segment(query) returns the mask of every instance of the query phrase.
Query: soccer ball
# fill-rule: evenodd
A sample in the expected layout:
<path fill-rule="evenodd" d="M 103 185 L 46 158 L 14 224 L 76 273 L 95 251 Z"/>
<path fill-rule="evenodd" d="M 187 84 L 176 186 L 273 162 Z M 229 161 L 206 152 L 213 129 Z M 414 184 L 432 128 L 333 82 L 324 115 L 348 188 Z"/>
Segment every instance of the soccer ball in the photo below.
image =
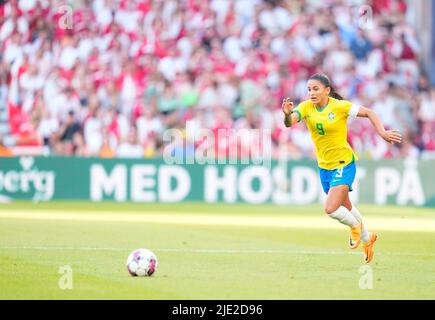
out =
<path fill-rule="evenodd" d="M 156 255 L 151 251 L 147 249 L 137 249 L 132 252 L 128 257 L 126 265 L 127 269 L 131 276 L 138 276 L 142 277 L 149 276 L 153 275 L 157 269 L 158 263 Z"/>

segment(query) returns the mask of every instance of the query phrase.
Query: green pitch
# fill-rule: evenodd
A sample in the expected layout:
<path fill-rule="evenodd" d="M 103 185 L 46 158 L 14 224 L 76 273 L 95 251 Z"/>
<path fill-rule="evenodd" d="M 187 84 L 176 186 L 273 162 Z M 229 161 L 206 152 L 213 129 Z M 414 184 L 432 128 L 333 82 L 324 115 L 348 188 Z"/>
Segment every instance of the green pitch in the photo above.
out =
<path fill-rule="evenodd" d="M 16 203 L 0 205 L 0 299 L 435 299 L 435 209 L 359 206 L 370 229 L 378 231 L 379 236 L 375 249 L 375 256 L 369 270 L 363 260 L 361 247 L 353 252 L 347 248 L 348 229 L 323 214 L 320 206 L 288 207 L 267 206 L 190 204 L 162 205 L 59 203 L 42 204 Z M 156 274 L 150 278 L 134 278 L 129 276 L 125 266 L 126 257 L 134 248 L 147 247 L 156 253 L 160 264 Z M 62 290 L 59 285 L 65 275 L 62 266 L 72 267 L 72 289 Z"/>

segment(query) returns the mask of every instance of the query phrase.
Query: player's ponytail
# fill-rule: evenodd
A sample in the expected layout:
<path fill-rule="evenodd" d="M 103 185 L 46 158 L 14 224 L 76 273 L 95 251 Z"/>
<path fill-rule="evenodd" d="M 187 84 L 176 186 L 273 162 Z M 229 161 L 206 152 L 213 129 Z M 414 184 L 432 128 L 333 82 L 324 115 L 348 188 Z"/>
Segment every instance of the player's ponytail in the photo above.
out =
<path fill-rule="evenodd" d="M 313 75 L 308 79 L 313 80 L 317 80 L 322 83 L 325 87 L 329 87 L 331 90 L 329 96 L 339 100 L 344 100 L 344 99 L 340 94 L 336 92 L 334 88 L 333 88 L 329 79 L 325 74 L 318 73 Z"/>
<path fill-rule="evenodd" d="M 331 86 L 330 85 L 331 90 L 329 96 L 339 100 L 344 100 L 344 99 L 340 94 L 336 92 L 334 88 Z"/>

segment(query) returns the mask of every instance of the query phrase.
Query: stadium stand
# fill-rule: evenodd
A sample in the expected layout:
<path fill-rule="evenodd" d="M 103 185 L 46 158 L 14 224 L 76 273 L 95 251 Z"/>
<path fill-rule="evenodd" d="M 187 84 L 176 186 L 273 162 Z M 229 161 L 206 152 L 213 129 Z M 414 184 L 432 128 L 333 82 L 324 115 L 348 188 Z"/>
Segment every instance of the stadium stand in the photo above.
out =
<path fill-rule="evenodd" d="M 166 128 L 185 128 L 187 120 L 192 128 L 208 128 L 214 131 L 236 129 L 271 129 L 273 142 L 272 155 L 278 157 L 279 149 L 284 145 L 291 159 L 312 158 L 314 150 L 307 129 L 302 125 L 285 130 L 280 107 L 282 97 L 289 96 L 297 103 L 306 97 L 306 78 L 319 70 L 330 75 L 338 91 L 349 100 L 375 109 L 388 127 L 400 130 L 405 138 L 402 146 L 388 145 L 375 134 L 368 121 L 350 120 L 349 141 L 361 157 L 371 159 L 433 156 L 435 149 L 435 90 L 424 73 L 420 58 L 421 46 L 416 31 L 406 18 L 410 3 L 402 0 L 348 1 L 187 0 L 183 1 L 118 0 L 72 1 L 35 0 L 23 1 L 11 0 L 0 5 L 0 131 L 4 144 L 20 154 L 67 155 L 113 157 L 153 157 L 163 154 L 162 134 Z M 360 12 L 366 2 L 373 11 L 373 19 L 366 19 L 367 12 Z M 242 149 L 252 142 L 252 137 L 244 137 L 238 147 Z M 214 152 L 225 154 L 216 143 Z"/>

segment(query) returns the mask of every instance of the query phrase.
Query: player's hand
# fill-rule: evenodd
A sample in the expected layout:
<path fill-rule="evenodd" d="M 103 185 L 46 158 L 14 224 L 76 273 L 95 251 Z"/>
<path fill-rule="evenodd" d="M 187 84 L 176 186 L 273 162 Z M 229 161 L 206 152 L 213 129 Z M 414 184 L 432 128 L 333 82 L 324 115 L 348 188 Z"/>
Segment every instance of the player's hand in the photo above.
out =
<path fill-rule="evenodd" d="M 402 141 L 402 137 L 400 133 L 398 131 L 394 130 L 388 130 L 383 133 L 382 138 L 389 143 L 393 144 L 396 143 L 401 143 Z"/>
<path fill-rule="evenodd" d="M 294 107 L 292 101 L 290 101 L 290 98 L 284 98 L 282 102 L 282 110 L 286 115 L 290 115 L 290 114 Z"/>

